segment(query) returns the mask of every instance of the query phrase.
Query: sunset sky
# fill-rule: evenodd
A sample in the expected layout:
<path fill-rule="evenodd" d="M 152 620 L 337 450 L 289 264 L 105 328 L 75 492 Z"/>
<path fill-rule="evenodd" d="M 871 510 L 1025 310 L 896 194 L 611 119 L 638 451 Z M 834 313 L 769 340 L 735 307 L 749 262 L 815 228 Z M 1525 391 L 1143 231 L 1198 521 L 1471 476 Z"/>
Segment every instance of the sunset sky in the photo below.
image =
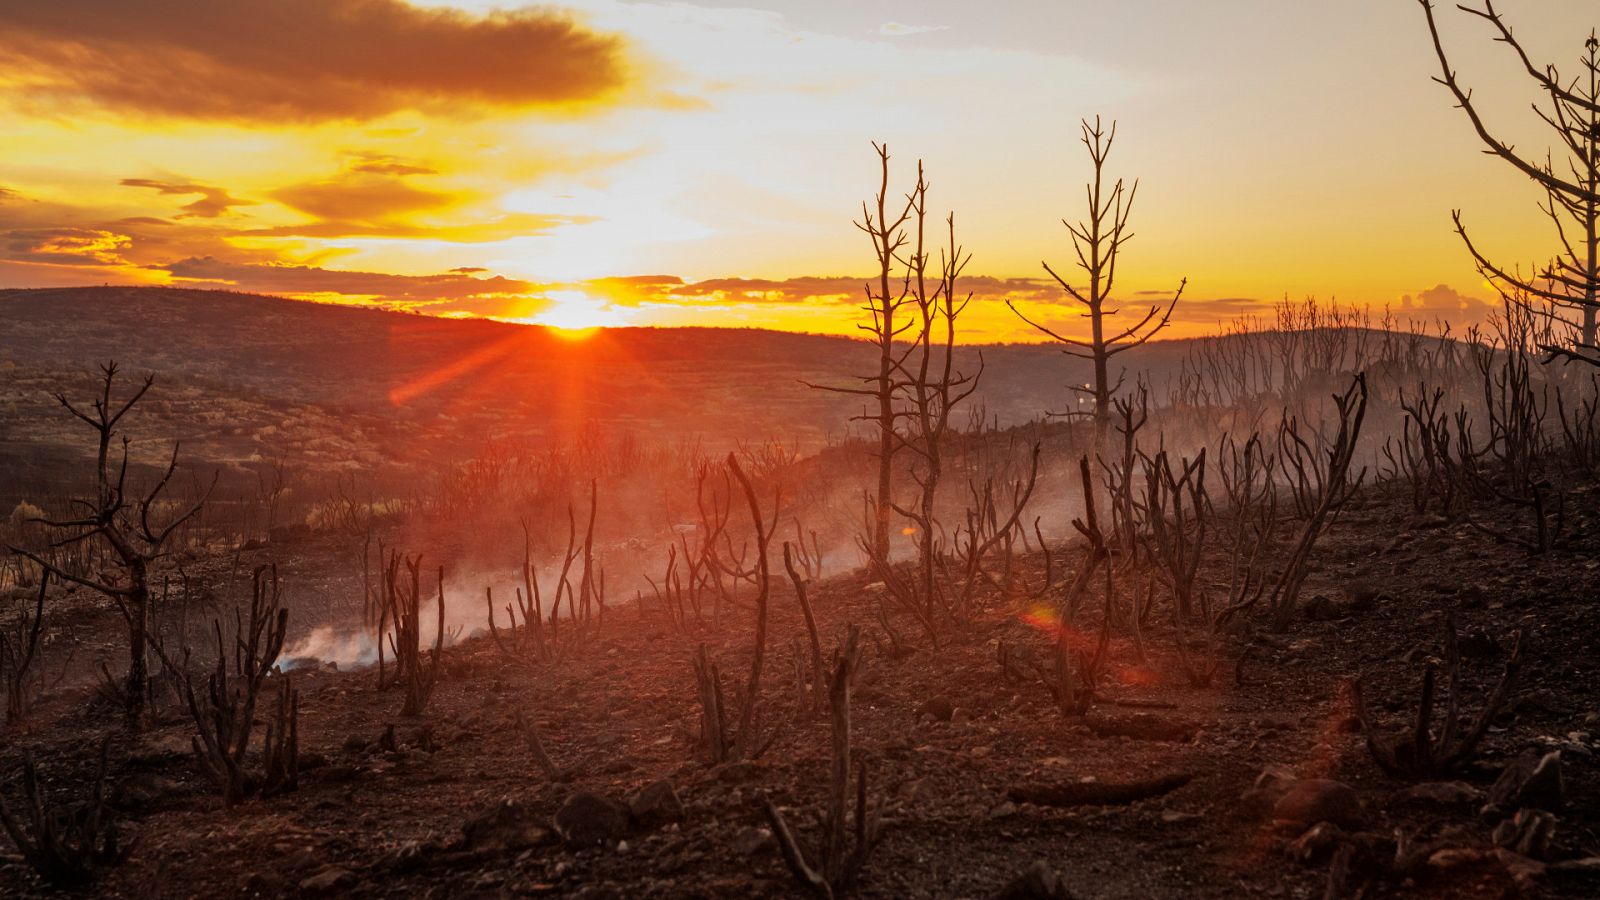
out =
<path fill-rule="evenodd" d="M 1182 0 L 945 2 L 629 2 L 586 0 L 541 7 L 475 0 L 409 5 L 393 0 L 60 0 L 0 4 L 0 97 L 7 123 L 0 165 L 0 287 L 125 283 L 213 287 L 568 325 L 705 324 L 849 333 L 872 252 L 851 221 L 876 184 L 872 140 L 888 142 L 903 190 L 920 156 L 929 170 L 934 211 L 954 210 L 974 276 L 970 340 L 1029 339 L 1000 301 L 1010 295 L 1046 321 L 1073 327 L 1074 311 L 1041 282 L 1040 260 L 1071 262 L 1062 216 L 1080 218 L 1087 163 L 1076 136 L 1080 116 L 1119 120 L 1112 172 L 1141 180 L 1122 283 L 1131 303 L 1190 279 L 1179 325 L 1191 334 L 1289 295 L 1474 318 L 1490 295 L 1450 229 L 1456 206 L 1499 259 L 1534 262 L 1551 254 L 1552 240 L 1530 183 L 1481 153 L 1468 124 L 1439 85 L 1422 12 L 1414 0 Z M 1534 157 L 1548 145 L 1528 104 L 1538 98 L 1485 25 L 1441 5 L 1458 72 L 1501 132 Z M 1501 0 L 1500 7 L 1538 58 L 1569 64 L 1600 16 L 1592 0 Z"/>

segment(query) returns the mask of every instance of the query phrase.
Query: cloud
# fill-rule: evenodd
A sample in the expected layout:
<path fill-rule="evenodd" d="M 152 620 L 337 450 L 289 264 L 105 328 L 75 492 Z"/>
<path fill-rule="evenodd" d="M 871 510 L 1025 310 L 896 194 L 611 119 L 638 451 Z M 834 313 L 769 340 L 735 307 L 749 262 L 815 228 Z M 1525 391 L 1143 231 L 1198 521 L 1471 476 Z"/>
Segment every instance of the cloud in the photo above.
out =
<path fill-rule="evenodd" d="M 447 273 L 432 275 L 411 275 L 339 270 L 303 265 L 231 262 L 211 257 L 185 259 L 155 267 L 181 281 L 225 285 L 249 292 L 288 294 L 303 296 L 336 294 L 352 298 L 373 298 L 385 305 L 406 307 L 488 296 L 518 296 L 536 290 L 538 286 L 531 283 L 498 276 L 480 278 L 464 273 Z"/>
<path fill-rule="evenodd" d="M 432 175 L 439 174 L 438 170 L 430 166 L 406 161 L 391 156 L 367 153 L 354 154 L 356 160 L 350 167 L 351 171 L 392 176 L 423 175 Z"/>
<path fill-rule="evenodd" d="M 1411 318 L 1439 318 L 1459 324 L 1481 323 L 1499 309 L 1499 305 L 1466 295 L 1445 284 L 1440 284 L 1415 295 L 1405 295 L 1401 297 L 1397 314 Z"/>
<path fill-rule="evenodd" d="M 915 35 L 948 30 L 950 26 L 944 25 L 912 25 L 891 21 L 879 26 L 876 30 L 879 35 L 895 37 Z"/>
<path fill-rule="evenodd" d="M 624 48 L 617 37 L 594 33 L 557 10 L 531 9 L 473 16 L 454 10 L 420 8 L 398 0 L 94 0 L 0 3 L 0 25 L 8 36 L 0 49 L 0 76 L 14 93 L 52 101 L 77 100 L 121 111 L 200 120 L 299 122 L 374 118 L 405 109 L 444 111 L 593 104 L 615 96 L 629 80 Z"/>
<path fill-rule="evenodd" d="M 183 212 L 176 218 L 218 218 L 234 206 L 253 205 L 254 201 L 234 199 L 224 188 L 188 183 L 166 182 L 148 179 L 124 179 L 119 183 L 124 186 L 139 187 L 157 190 L 160 194 L 183 196 L 199 195 L 200 198 L 183 206 Z"/>
<path fill-rule="evenodd" d="M 72 227 L 17 228 L 0 232 L 0 255 L 12 261 L 64 266 L 91 266 L 126 265 L 123 253 L 132 242 L 129 236 L 105 229 Z"/>
<path fill-rule="evenodd" d="M 456 202 L 450 194 L 414 186 L 399 178 L 378 176 L 357 172 L 344 174 L 332 179 L 295 184 L 272 192 L 270 197 L 295 210 L 324 220 L 374 222 L 412 213 L 439 210 Z"/>

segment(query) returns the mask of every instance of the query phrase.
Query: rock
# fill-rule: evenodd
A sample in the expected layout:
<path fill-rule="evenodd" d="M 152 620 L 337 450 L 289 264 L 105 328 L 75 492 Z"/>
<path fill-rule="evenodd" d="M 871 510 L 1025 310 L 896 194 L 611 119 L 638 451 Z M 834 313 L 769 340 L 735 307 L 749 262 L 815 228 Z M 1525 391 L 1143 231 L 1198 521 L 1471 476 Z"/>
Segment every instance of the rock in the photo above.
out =
<path fill-rule="evenodd" d="M 1483 798 L 1483 793 L 1480 789 L 1461 781 L 1449 782 L 1426 782 L 1415 785 L 1395 794 L 1392 802 L 1397 805 L 1416 805 L 1451 806 L 1470 804 L 1478 802 Z"/>
<path fill-rule="evenodd" d="M 505 801 L 495 807 L 468 820 L 463 827 L 466 848 L 473 851 L 492 852 L 514 852 L 549 843 L 552 837 L 551 830 L 538 815 L 526 807 L 511 801 Z"/>
<path fill-rule="evenodd" d="M 1600 882 L 1600 855 L 1571 860 L 1566 860 L 1549 865 L 1547 869 L 1552 875 L 1556 875 L 1566 879 Z"/>
<path fill-rule="evenodd" d="M 417 840 L 407 840 L 398 847 L 382 856 L 376 867 L 396 872 L 406 872 L 418 869 L 427 861 L 428 857 L 442 849 L 438 845 Z"/>
<path fill-rule="evenodd" d="M 316 872 L 299 882 L 299 890 L 302 895 L 320 896 L 342 891 L 354 886 L 357 881 L 355 874 L 349 870 L 333 864 L 324 866 Z"/>
<path fill-rule="evenodd" d="M 747 826 L 734 835 L 731 842 L 731 846 L 735 853 L 745 856 L 752 856 L 763 851 L 774 843 L 772 832 L 768 829 Z"/>
<path fill-rule="evenodd" d="M 1503 814 L 1512 810 L 1530 808 L 1559 811 L 1564 803 L 1564 785 L 1561 763 L 1561 751 L 1555 750 L 1540 756 L 1534 751 L 1524 753 L 1507 766 L 1489 790 L 1485 811 L 1490 814 Z"/>
<path fill-rule="evenodd" d="M 1064 882 L 1053 868 L 1040 859 L 1034 862 L 995 895 L 995 900 L 1071 900 L 1071 895 Z"/>
<path fill-rule="evenodd" d="M 1302 612 L 1305 617 L 1313 621 L 1331 621 L 1345 617 L 1342 606 L 1326 595 L 1318 594 L 1313 596 L 1302 605 Z"/>
<path fill-rule="evenodd" d="M 1355 791 L 1344 783 L 1327 779 L 1308 779 L 1293 783 L 1273 806 L 1272 819 L 1307 828 L 1321 822 L 1329 822 L 1350 829 L 1359 828 L 1364 817 L 1364 812 Z"/>
<path fill-rule="evenodd" d="M 611 799 L 591 792 L 584 791 L 570 795 L 554 816 L 555 828 L 567 842 L 580 845 L 597 845 L 619 840 L 627 834 L 630 824 L 630 807 Z"/>
<path fill-rule="evenodd" d="M 1556 817 L 1546 811 L 1530 809 L 1518 810 L 1512 818 L 1502 821 L 1494 830 L 1492 840 L 1496 846 L 1536 860 L 1547 859 L 1557 823 Z"/>
<path fill-rule="evenodd" d="M 1252 787 L 1241 795 L 1240 800 L 1246 811 L 1258 815 L 1262 815 L 1268 812 L 1298 779 L 1290 767 L 1274 764 L 1265 767 L 1258 775 Z"/>
<path fill-rule="evenodd" d="M 1342 829 L 1333 823 L 1324 821 L 1314 825 L 1288 846 L 1287 851 L 1290 857 L 1303 864 L 1319 863 L 1331 857 L 1338 847 L 1350 841 L 1349 835 Z"/>
<path fill-rule="evenodd" d="M 660 780 L 650 784 L 637 793 L 629 802 L 630 813 L 635 823 L 645 828 L 655 828 L 668 823 L 681 820 L 684 815 L 684 808 L 671 782 L 666 780 Z"/>
<path fill-rule="evenodd" d="M 1546 875 L 1546 866 L 1542 863 L 1502 847 L 1496 847 L 1488 853 L 1505 871 L 1520 891 L 1527 893 L 1535 889 Z"/>
<path fill-rule="evenodd" d="M 953 718 L 955 708 L 952 702 L 946 697 L 938 696 L 925 701 L 916 711 L 919 718 L 924 715 L 931 716 L 935 721 L 948 722 Z"/>
<path fill-rule="evenodd" d="M 1427 865 L 1435 869 L 1444 870 L 1472 865 L 1482 861 L 1484 857 L 1483 851 L 1470 847 L 1443 848 L 1431 854 L 1428 858 Z"/>

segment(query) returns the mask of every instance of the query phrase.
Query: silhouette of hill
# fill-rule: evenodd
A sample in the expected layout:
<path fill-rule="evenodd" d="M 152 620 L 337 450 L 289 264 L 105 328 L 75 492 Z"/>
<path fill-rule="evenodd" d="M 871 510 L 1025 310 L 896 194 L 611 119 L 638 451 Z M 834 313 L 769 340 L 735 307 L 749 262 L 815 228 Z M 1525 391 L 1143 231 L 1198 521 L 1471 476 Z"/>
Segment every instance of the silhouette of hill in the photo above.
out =
<path fill-rule="evenodd" d="M 437 464 L 465 458 L 490 441 L 570 439 L 583 429 L 659 442 L 699 440 L 713 449 L 762 434 L 815 447 L 844 433 L 863 399 L 807 388 L 802 381 L 850 386 L 850 374 L 872 371 L 875 351 L 865 343 L 844 338 L 747 329 L 617 328 L 575 341 L 540 326 L 440 318 L 227 292 L 161 288 L 92 287 L 0 291 L 0 461 L 24 478 L 51 480 L 51 459 L 86 453 L 81 428 L 58 406 L 52 392 L 87 399 L 96 365 L 115 358 L 131 380 L 154 371 L 158 387 L 128 426 L 136 437 L 185 443 L 184 458 L 243 471 L 267 459 L 283 457 L 314 469 Z M 1085 380 L 1087 366 L 1045 345 L 961 347 L 959 367 L 985 366 L 982 387 L 971 404 L 1002 425 L 1022 423 L 1072 402 L 1064 385 Z M 1127 356 L 1132 370 L 1170 371 L 1188 350 L 1188 341 L 1153 344 Z M 134 449 L 136 461 L 155 462 L 165 446 Z"/>

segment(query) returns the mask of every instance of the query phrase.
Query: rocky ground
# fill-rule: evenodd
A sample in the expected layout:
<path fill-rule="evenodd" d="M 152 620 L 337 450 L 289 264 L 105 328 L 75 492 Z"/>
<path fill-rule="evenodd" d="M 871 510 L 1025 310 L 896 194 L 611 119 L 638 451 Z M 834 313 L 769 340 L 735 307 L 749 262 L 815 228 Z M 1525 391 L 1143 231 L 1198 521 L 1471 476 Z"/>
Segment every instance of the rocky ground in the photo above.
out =
<path fill-rule="evenodd" d="M 1088 716 L 1063 718 L 1027 660 L 1043 660 L 1047 642 L 1025 600 L 990 598 L 981 622 L 935 651 L 908 620 L 892 620 L 910 652 L 898 651 L 878 620 L 877 590 L 855 575 L 810 586 L 826 653 L 857 622 L 865 643 L 853 700 L 856 751 L 886 827 L 851 897 L 1307 897 L 1368 895 L 1421 897 L 1600 896 L 1600 631 L 1600 519 L 1571 512 L 1562 548 L 1536 557 L 1471 525 L 1412 515 L 1401 498 L 1378 492 L 1348 511 L 1321 548 L 1306 613 L 1283 635 L 1248 629 L 1230 635 L 1224 668 L 1209 688 L 1193 688 L 1175 666 L 1168 632 L 1153 630 L 1143 663 L 1131 643 L 1113 642 L 1111 672 Z M 699 705 L 690 661 L 702 643 L 731 683 L 744 677 L 753 634 L 747 610 L 715 630 L 681 632 L 651 610 L 612 608 L 602 627 L 546 665 L 521 664 L 479 637 L 446 650 L 443 678 L 423 716 L 401 718 L 399 690 L 377 691 L 373 671 L 300 670 L 300 789 L 226 809 L 189 752 L 191 727 L 175 708 L 141 736 L 127 737 L 91 693 L 58 689 L 25 724 L 0 733 L 0 766 L 12 798 L 23 752 L 32 751 L 54 796 L 88 790 L 102 735 L 111 735 L 107 787 L 129 855 L 90 889 L 106 897 L 374 896 L 777 897 L 801 894 L 776 845 L 762 801 L 773 801 L 814 848 L 828 780 L 830 726 L 805 694 L 801 615 L 787 586 L 774 592 L 761 721 L 771 745 L 756 759 L 710 766 L 698 750 Z M 1343 682 L 1363 673 L 1371 713 L 1386 729 L 1405 729 L 1416 707 L 1423 666 L 1444 656 L 1445 618 L 1458 620 L 1468 716 L 1501 676 L 1519 629 L 1526 642 L 1505 711 L 1492 723 L 1478 755 L 1442 781 L 1418 783 L 1384 774 L 1368 749 Z M 0 895 L 47 893 L 17 859 L 0 857 Z M 557 773 L 540 766 L 518 716 L 540 735 Z M 1568 508 L 1594 511 L 1600 493 L 1577 490 Z"/>

